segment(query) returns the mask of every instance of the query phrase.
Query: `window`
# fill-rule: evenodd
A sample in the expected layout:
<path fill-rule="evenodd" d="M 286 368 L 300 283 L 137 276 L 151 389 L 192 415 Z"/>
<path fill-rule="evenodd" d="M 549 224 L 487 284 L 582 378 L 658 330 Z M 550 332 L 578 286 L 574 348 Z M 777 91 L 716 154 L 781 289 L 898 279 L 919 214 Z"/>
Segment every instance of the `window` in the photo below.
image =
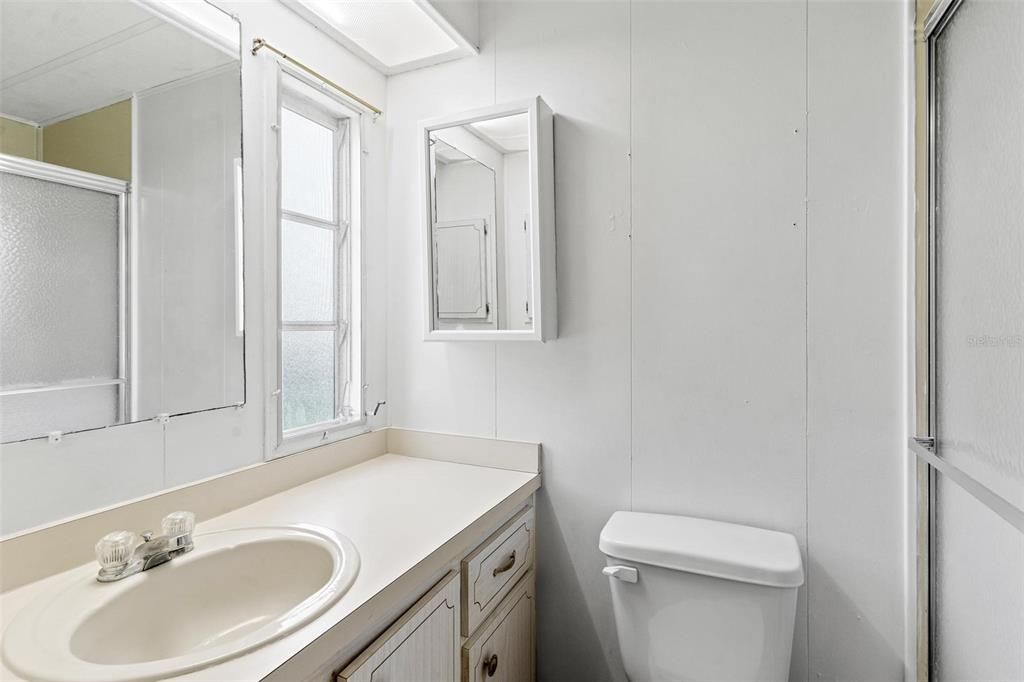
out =
<path fill-rule="evenodd" d="M 279 113 L 279 157 L 280 205 L 278 227 L 278 385 L 275 404 L 276 454 L 285 454 L 341 435 L 346 428 L 363 424 L 362 411 L 358 180 L 359 159 L 358 114 L 288 76 Z"/>

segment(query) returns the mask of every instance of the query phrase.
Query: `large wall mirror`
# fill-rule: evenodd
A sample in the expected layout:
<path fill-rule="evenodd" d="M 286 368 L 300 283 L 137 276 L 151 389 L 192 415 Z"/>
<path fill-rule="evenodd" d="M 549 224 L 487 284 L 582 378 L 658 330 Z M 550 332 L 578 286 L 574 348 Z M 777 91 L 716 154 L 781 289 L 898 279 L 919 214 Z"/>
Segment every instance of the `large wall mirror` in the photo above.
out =
<path fill-rule="evenodd" d="M 244 403 L 241 180 L 242 174 L 239 27 L 231 17 L 202 2 L 204 25 L 157 1 L 105 0 L 3 0 L 0 39 L 0 441 L 5 443 Z"/>
<path fill-rule="evenodd" d="M 551 112 L 540 98 L 424 122 L 423 129 L 426 213 L 427 340 L 464 340 L 501 339 L 544 340 L 555 337 L 553 161 Z"/>

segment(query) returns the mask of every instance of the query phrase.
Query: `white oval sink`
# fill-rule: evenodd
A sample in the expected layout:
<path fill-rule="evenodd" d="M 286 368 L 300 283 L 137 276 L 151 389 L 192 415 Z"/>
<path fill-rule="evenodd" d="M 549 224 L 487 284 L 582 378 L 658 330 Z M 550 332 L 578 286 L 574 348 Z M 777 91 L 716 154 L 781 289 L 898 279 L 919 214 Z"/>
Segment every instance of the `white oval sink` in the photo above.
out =
<path fill-rule="evenodd" d="M 236 529 L 196 534 L 194 551 L 153 569 L 110 584 L 96 582 L 94 566 L 77 570 L 66 586 L 49 593 L 20 611 L 3 635 L 4 662 L 15 672 L 29 679 L 51 682 L 122 682 L 161 679 L 199 669 L 243 654 L 291 632 L 322 614 L 349 589 L 358 571 L 358 553 L 349 539 L 325 528 L 303 525 Z"/>

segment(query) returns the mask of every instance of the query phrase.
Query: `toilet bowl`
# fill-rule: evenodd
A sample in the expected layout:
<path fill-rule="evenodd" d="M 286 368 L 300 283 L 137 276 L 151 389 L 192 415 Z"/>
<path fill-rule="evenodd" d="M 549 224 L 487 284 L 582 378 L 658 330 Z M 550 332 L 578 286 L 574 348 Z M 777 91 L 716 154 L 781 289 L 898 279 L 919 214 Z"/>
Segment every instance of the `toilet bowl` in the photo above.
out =
<path fill-rule="evenodd" d="M 614 513 L 601 532 L 599 547 L 606 556 L 605 574 L 609 578 L 620 651 L 630 682 L 784 682 L 788 679 L 798 591 L 804 579 L 800 550 L 794 537 L 785 533 L 691 517 L 621 511 Z"/>

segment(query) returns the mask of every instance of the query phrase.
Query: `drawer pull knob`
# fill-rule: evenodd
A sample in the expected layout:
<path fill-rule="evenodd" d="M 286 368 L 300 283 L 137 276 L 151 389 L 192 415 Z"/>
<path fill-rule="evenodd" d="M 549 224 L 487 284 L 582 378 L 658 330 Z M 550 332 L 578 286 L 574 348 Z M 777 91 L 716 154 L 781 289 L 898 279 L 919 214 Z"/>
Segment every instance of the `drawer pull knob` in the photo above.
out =
<path fill-rule="evenodd" d="M 487 677 L 492 677 L 495 675 L 498 665 L 498 658 L 497 654 L 492 654 L 489 658 L 484 660 L 483 664 L 483 668 L 487 675 Z"/>
<path fill-rule="evenodd" d="M 516 552 L 514 549 L 510 556 L 500 565 L 494 568 L 492 572 L 492 577 L 495 577 L 512 569 L 516 562 Z"/>

